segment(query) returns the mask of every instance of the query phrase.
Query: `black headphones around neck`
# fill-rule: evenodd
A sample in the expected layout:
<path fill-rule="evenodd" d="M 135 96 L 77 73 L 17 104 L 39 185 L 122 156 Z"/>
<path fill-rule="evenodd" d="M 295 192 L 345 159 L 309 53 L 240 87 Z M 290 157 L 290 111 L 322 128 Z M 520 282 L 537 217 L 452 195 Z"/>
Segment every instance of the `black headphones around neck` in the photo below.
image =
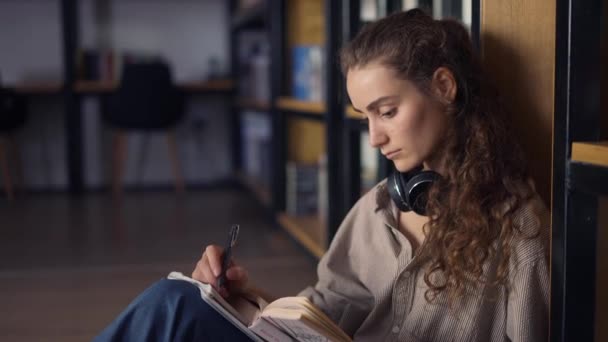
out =
<path fill-rule="evenodd" d="M 404 212 L 413 211 L 419 215 L 426 216 L 427 193 L 432 184 L 441 177 L 437 172 L 429 170 L 422 170 L 422 167 L 418 167 L 410 171 L 403 173 L 395 171 L 388 177 L 387 186 L 390 197 L 399 209 Z"/>

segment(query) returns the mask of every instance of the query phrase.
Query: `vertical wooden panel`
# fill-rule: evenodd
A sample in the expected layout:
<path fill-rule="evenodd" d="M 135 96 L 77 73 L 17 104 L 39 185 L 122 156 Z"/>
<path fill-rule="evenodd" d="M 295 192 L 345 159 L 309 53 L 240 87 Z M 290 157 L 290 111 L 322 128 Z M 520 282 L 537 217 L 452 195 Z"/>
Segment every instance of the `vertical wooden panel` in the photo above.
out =
<path fill-rule="evenodd" d="M 596 334 L 595 341 L 608 341 L 608 293 L 606 290 L 608 287 L 608 197 L 600 197 L 598 211 L 598 235 L 597 258 L 596 306 Z"/>
<path fill-rule="evenodd" d="M 324 17 L 323 4 L 323 0 L 288 0 L 288 46 L 292 47 L 295 45 L 323 45 L 325 41 Z"/>
<path fill-rule="evenodd" d="M 601 77 L 600 81 L 601 101 L 600 105 L 601 107 L 601 134 L 602 140 L 608 140 L 608 67 L 608 6 L 604 0 L 602 12 L 601 24 L 602 22 L 600 39 L 601 49 Z"/>
<path fill-rule="evenodd" d="M 309 164 L 312 163 L 317 163 L 322 153 L 324 153 L 326 141 L 325 136 L 324 124 L 320 122 L 296 118 L 290 118 L 288 121 L 288 139 L 289 143 L 288 150 L 288 160 Z"/>
<path fill-rule="evenodd" d="M 481 15 L 481 49 L 485 67 L 489 75 L 501 93 L 503 101 L 509 113 L 509 121 L 525 151 L 529 162 L 530 172 L 536 183 L 538 192 L 547 204 L 551 203 L 552 145 L 552 136 L 554 101 L 555 31 L 555 18 L 556 8 L 554 0 L 537 0 L 533 1 L 515 0 L 482 0 Z"/>

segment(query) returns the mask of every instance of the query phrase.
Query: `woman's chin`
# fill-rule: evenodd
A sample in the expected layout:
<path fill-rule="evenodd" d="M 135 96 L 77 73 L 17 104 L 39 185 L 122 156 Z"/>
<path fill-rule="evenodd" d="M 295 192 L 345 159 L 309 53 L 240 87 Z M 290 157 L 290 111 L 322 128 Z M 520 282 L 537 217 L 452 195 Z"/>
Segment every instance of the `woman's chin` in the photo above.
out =
<path fill-rule="evenodd" d="M 419 165 L 419 164 L 414 163 L 410 160 L 404 160 L 396 159 L 398 160 L 393 160 L 393 163 L 396 170 L 402 173 L 404 173 L 410 171 Z"/>

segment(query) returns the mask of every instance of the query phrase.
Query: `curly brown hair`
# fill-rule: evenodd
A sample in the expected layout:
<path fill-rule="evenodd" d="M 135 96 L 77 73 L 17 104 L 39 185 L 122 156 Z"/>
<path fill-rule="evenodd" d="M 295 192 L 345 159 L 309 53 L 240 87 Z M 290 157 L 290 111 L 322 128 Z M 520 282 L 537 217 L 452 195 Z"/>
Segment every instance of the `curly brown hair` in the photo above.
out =
<path fill-rule="evenodd" d="M 372 62 L 378 62 L 396 71 L 398 77 L 411 81 L 418 89 L 427 95 L 433 97 L 430 86 L 434 72 L 440 67 L 448 68 L 453 74 L 458 87 L 454 103 L 444 105 L 449 117 L 447 132 L 440 147 L 440 154 L 445 156 L 445 174 L 429 190 L 427 208 L 429 222 L 424 228 L 425 242 L 421 251 L 430 259 L 423 277 L 429 288 L 425 295 L 428 301 L 435 299 L 439 293 L 446 291 L 451 302 L 479 283 L 508 285 L 509 263 L 513 238 L 521 231 L 515 216 L 517 210 L 535 194 L 534 186 L 528 179 L 524 157 L 520 147 L 512 138 L 505 121 L 505 115 L 499 103 L 497 92 L 489 85 L 465 27 L 456 20 L 435 20 L 419 9 L 393 14 L 366 26 L 342 49 L 340 57 L 344 75 L 353 68 L 362 67 Z M 498 269 L 494 275 L 484 274 L 484 264 L 491 258 L 498 258 Z"/>

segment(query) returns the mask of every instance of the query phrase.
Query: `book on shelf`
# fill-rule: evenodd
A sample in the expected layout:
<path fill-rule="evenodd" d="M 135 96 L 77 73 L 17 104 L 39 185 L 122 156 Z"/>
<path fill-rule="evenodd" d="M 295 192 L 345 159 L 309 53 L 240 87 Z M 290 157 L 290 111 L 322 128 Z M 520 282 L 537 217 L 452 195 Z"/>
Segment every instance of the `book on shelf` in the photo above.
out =
<path fill-rule="evenodd" d="M 116 55 L 113 50 L 84 49 L 79 50 L 77 62 L 78 77 L 80 80 L 93 81 L 112 81 L 116 79 L 117 70 Z"/>
<path fill-rule="evenodd" d="M 263 114 L 253 111 L 244 111 L 242 117 L 241 128 L 243 159 L 243 168 L 246 174 L 253 177 L 259 181 L 264 185 L 269 186 L 271 182 L 272 155 L 271 134 L 271 125 L 270 118 Z"/>
<path fill-rule="evenodd" d="M 236 54 L 237 54 L 238 92 L 239 97 L 262 103 L 266 103 L 270 102 L 270 48 L 267 36 L 262 32 L 253 31 L 255 32 L 244 32 L 239 35 L 239 45 Z"/>
<path fill-rule="evenodd" d="M 311 215 L 317 213 L 318 207 L 319 165 L 315 164 L 298 163 L 293 161 L 288 161 L 286 165 L 286 210 L 287 214 L 295 216 L 302 216 Z"/>
<path fill-rule="evenodd" d="M 212 286 L 185 276 L 178 272 L 171 272 L 167 278 L 178 281 L 187 281 L 197 286 L 200 291 L 201 298 L 227 320 L 253 340 L 258 341 L 286 342 L 297 341 L 313 342 L 322 341 L 351 341 L 350 337 L 306 297 L 283 297 L 269 303 L 257 295 L 248 293 L 232 295 L 224 299 Z"/>
<path fill-rule="evenodd" d="M 323 47 L 316 45 L 300 45 L 292 48 L 292 59 L 293 63 L 292 78 L 292 94 L 294 98 L 304 101 L 319 102 L 324 102 L 324 75 L 323 52 Z"/>

